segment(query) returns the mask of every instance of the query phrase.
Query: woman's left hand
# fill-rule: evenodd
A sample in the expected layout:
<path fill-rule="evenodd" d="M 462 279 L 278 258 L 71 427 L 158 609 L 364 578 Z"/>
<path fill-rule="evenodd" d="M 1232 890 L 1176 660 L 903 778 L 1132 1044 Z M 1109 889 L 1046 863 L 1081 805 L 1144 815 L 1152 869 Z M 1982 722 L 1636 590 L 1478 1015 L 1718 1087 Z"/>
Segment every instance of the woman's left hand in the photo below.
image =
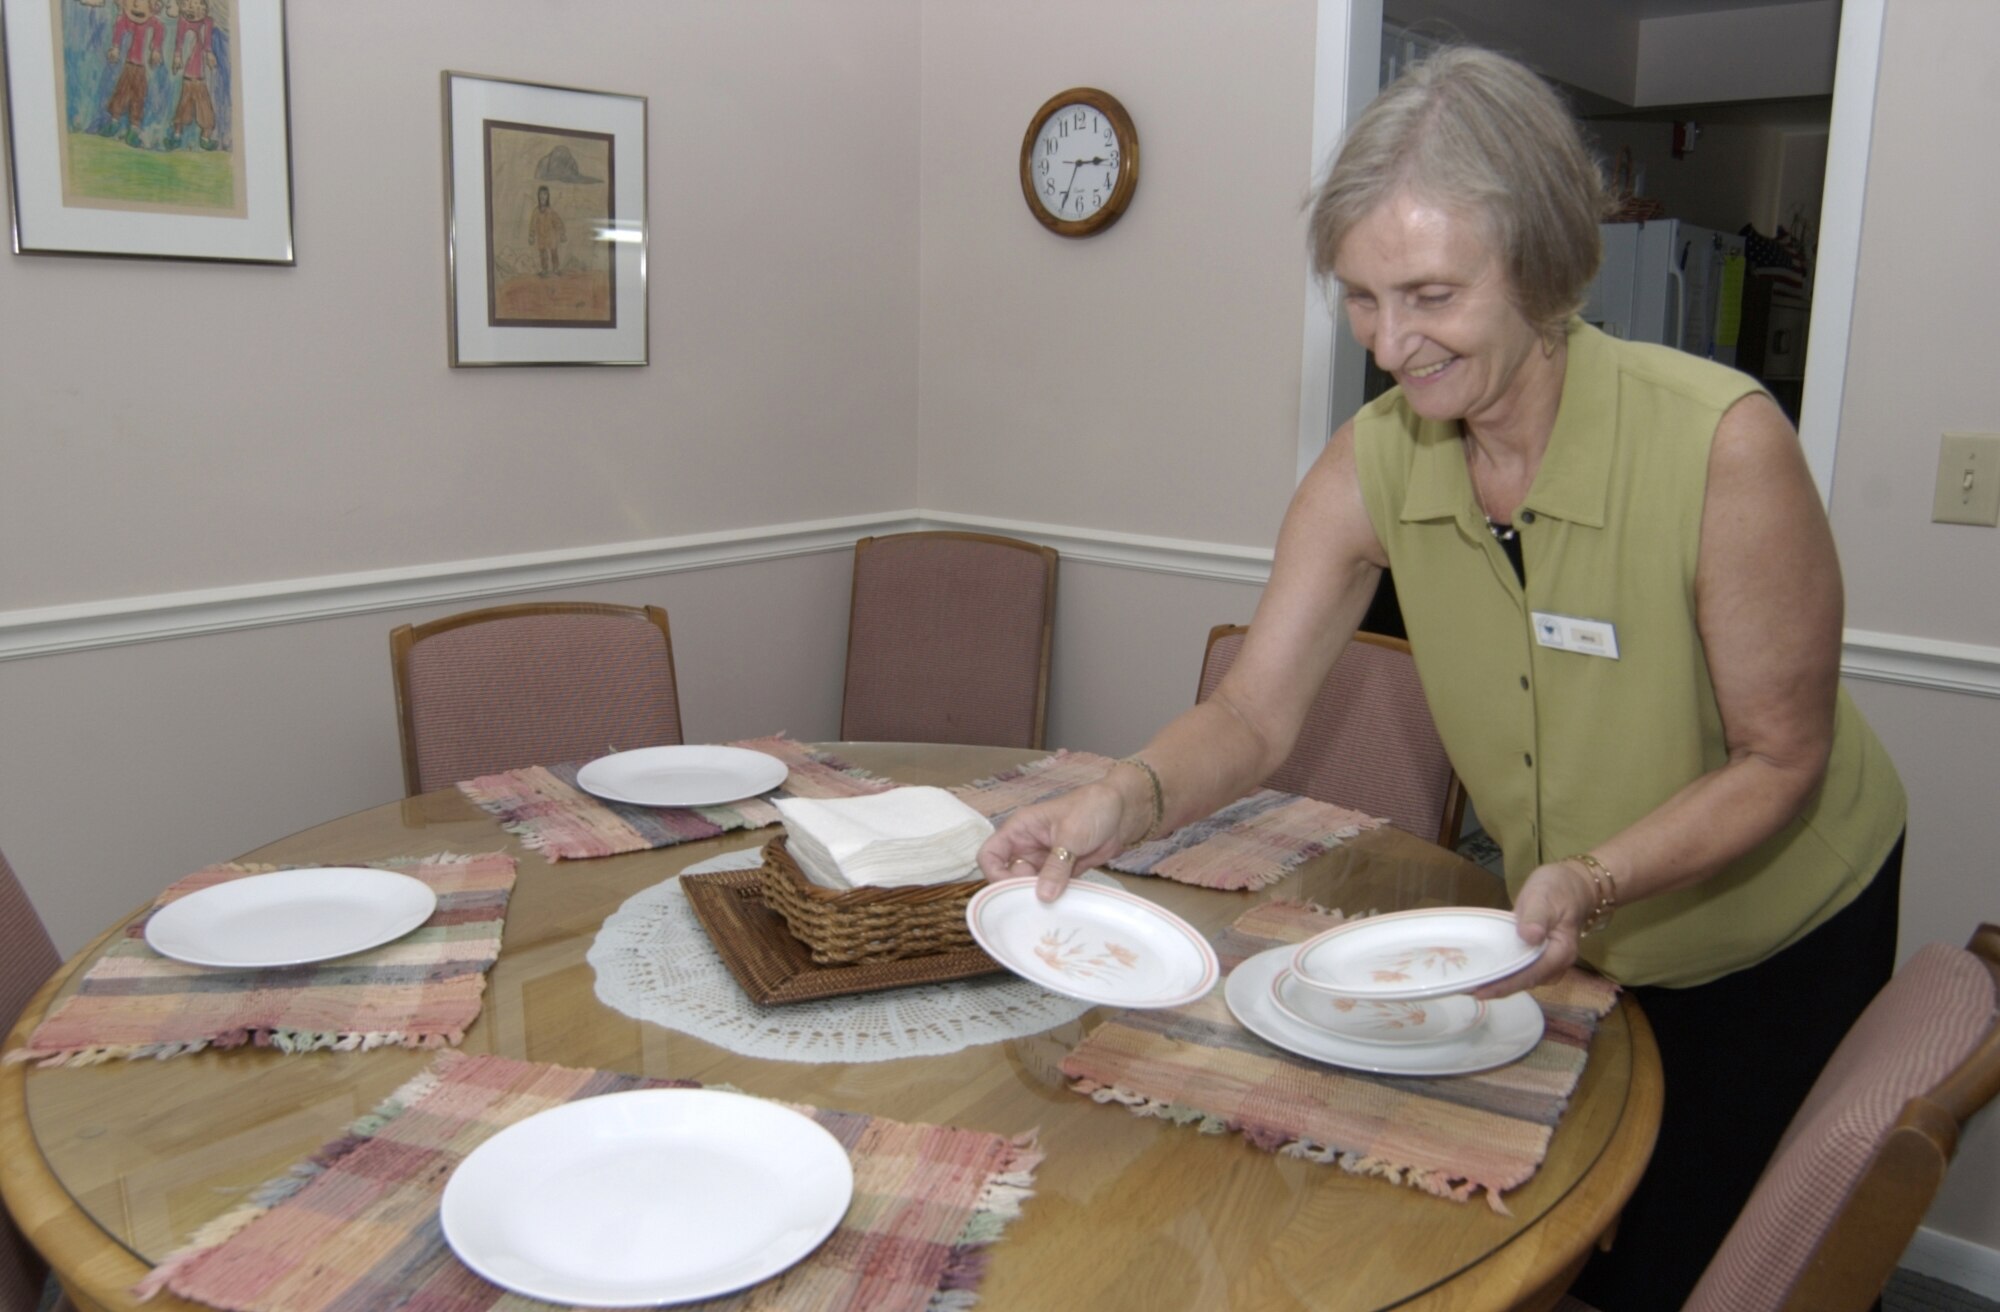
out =
<path fill-rule="evenodd" d="M 1547 942 L 1546 952 L 1527 968 L 1475 991 L 1472 996 L 1490 1001 L 1555 979 L 1577 960 L 1583 928 L 1596 907 L 1596 889 L 1588 875 L 1575 865 L 1565 861 L 1543 865 L 1530 874 L 1515 901 L 1514 911 L 1519 937 L 1530 945 Z"/>

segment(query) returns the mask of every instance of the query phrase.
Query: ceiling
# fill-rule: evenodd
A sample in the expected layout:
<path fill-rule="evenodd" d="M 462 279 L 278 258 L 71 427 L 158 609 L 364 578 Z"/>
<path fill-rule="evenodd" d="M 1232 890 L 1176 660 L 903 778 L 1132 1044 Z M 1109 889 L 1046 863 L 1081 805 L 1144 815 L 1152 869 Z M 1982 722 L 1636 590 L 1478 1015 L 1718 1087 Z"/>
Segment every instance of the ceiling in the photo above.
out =
<path fill-rule="evenodd" d="M 1793 3 L 1795 0 L 1604 0 L 1613 8 L 1630 12 L 1639 19 L 1680 16 L 1734 10 L 1770 7 L 1778 4 Z"/>

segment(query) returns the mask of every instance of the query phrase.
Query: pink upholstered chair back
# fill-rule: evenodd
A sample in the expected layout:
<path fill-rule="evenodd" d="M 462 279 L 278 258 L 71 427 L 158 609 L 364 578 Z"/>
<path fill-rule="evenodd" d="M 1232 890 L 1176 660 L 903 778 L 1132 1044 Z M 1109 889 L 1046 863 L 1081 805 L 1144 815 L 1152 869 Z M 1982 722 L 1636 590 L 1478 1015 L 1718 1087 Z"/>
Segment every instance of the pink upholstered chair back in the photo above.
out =
<path fill-rule="evenodd" d="M 500 770 L 595 758 L 611 751 L 682 743 L 682 731 L 667 614 L 661 608 L 585 603 L 505 605 L 393 630 L 390 638 L 407 793 L 413 795 Z"/>
<path fill-rule="evenodd" d="M 1293 753 L 1266 782 L 1269 787 L 1366 812 L 1429 841 L 1453 847 L 1463 815 L 1463 794 L 1433 723 L 1406 640 L 1359 632 L 1339 657 L 1309 711 Z M 1248 629 L 1243 626 L 1222 625 L 1210 631 L 1196 702 L 1211 696 L 1240 651 Z"/>
<path fill-rule="evenodd" d="M 922 741 L 1041 748 L 1044 738 L 1058 555 L 1053 549 L 1008 538 L 969 533 L 929 532 L 860 539 L 856 545 L 841 736 L 850 741 Z"/>
<path fill-rule="evenodd" d="M 60 965 L 60 956 L 5 857 L 0 853 L 0 1035 L 11 1029 L 26 1003 Z M 0 1212 L 0 1308 L 8 1312 L 32 1312 L 38 1305 L 46 1273 L 45 1265 Z"/>
<path fill-rule="evenodd" d="M 2000 928 L 1986 924 L 1974 937 L 1969 951 L 1942 944 L 1927 945 L 1910 958 L 1858 1019 L 1818 1079 L 1733 1227 L 1687 1304 L 1688 1312 L 1764 1312 L 1777 1309 L 1866 1310 L 1878 1296 L 1936 1192 L 1965 1121 L 2000 1091 L 2000 1032 L 1996 1032 L 1996 991 L 2000 989 Z"/>

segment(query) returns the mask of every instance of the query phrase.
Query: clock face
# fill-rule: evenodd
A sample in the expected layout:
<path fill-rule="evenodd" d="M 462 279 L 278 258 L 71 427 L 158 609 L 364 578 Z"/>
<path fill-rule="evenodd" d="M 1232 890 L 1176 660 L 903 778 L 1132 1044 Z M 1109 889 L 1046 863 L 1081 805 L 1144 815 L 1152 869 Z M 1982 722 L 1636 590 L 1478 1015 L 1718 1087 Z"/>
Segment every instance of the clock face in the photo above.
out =
<path fill-rule="evenodd" d="M 1047 214 L 1062 221 L 1084 221 L 1099 213 L 1111 202 L 1125 162 L 1117 129 L 1106 113 L 1086 103 L 1074 103 L 1061 106 L 1043 122 L 1033 144 L 1030 170 L 1035 200 Z"/>
<path fill-rule="evenodd" d="M 1130 116 L 1114 96 L 1093 87 L 1075 87 L 1049 98 L 1031 119 L 1020 149 L 1020 181 L 1029 210 L 1044 227 L 1061 237 L 1090 237 L 1116 222 L 1130 203 L 1139 181 L 1139 139 Z"/>

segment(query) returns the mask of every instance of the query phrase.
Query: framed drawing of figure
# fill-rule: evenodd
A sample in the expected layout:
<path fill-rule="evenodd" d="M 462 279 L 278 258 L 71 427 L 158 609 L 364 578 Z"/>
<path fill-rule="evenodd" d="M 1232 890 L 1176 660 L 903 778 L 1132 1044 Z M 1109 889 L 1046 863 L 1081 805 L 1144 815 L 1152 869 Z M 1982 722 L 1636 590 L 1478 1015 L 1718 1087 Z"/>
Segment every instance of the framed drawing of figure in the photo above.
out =
<path fill-rule="evenodd" d="M 19 254 L 102 255 L 294 264 L 284 0 L 3 0 L 13 250 Z"/>
<path fill-rule="evenodd" d="M 453 367 L 512 365 L 644 365 L 647 360 L 645 98 L 447 72 L 443 76 L 446 151 L 449 360 Z"/>

